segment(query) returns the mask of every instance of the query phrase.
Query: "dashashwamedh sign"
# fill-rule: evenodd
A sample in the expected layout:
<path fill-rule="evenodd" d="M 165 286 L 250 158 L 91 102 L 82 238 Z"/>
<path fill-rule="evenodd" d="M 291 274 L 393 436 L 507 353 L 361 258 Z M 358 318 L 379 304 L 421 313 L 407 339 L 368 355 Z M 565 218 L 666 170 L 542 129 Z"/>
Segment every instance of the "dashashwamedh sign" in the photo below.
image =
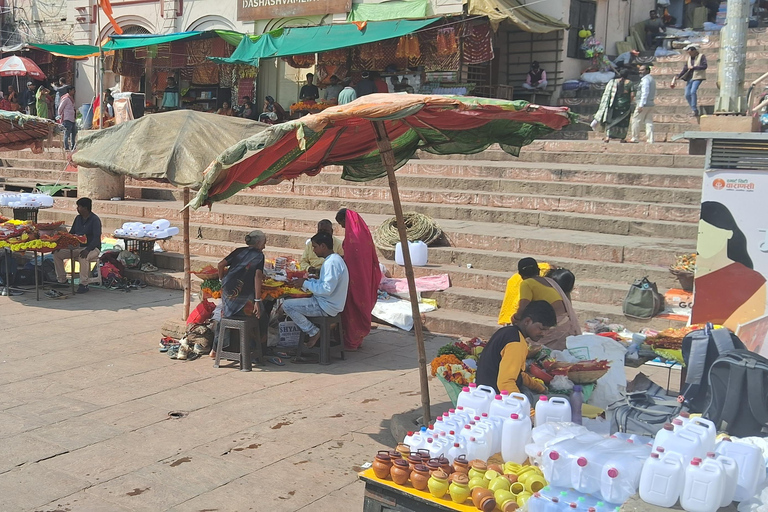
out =
<path fill-rule="evenodd" d="M 280 17 L 287 17 L 305 15 L 320 15 L 350 12 L 352 0 L 238 0 L 237 17 L 238 21 L 250 21 Z"/>

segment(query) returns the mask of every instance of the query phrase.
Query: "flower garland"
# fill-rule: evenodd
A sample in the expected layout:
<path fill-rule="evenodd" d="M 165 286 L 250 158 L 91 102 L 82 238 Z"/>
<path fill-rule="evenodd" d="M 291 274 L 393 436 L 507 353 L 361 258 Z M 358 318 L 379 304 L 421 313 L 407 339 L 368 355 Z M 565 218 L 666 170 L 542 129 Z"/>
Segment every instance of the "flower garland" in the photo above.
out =
<path fill-rule="evenodd" d="M 436 372 L 443 377 L 446 381 L 455 383 L 464 386 L 475 381 L 476 373 L 461 363 L 459 364 L 450 364 L 438 367 Z"/>

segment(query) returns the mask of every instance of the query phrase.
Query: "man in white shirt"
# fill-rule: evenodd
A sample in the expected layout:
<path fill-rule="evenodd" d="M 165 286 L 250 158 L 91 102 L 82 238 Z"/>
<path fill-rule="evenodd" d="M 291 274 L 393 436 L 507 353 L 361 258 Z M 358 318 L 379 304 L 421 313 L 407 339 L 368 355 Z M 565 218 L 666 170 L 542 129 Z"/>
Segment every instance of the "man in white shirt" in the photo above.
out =
<path fill-rule="evenodd" d="M 636 97 L 636 107 L 631 119 L 631 132 L 629 142 L 638 143 L 641 122 L 645 124 L 646 137 L 648 144 L 653 144 L 654 138 L 653 116 L 654 112 L 656 89 L 656 85 L 649 66 L 645 65 L 640 67 L 639 71 L 641 76 L 639 87 L 639 91 Z"/>
<path fill-rule="evenodd" d="M 349 283 L 349 274 L 344 259 L 333 251 L 333 237 L 324 231 L 314 235 L 311 239 L 313 249 L 318 257 L 325 258 L 320 270 L 319 279 L 296 279 L 289 282 L 293 286 L 310 292 L 314 295 L 308 298 L 286 299 L 283 304 L 283 310 L 309 338 L 306 344 L 307 349 L 313 347 L 319 339 L 320 329 L 306 317 L 335 316 L 344 310 Z"/>

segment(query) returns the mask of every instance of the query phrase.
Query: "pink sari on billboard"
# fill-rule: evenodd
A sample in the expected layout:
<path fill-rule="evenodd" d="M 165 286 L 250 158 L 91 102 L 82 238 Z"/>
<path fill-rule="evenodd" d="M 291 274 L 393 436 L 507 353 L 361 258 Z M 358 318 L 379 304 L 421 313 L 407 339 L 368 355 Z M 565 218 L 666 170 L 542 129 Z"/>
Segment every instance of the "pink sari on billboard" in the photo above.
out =
<path fill-rule="evenodd" d="M 345 307 L 341 315 L 344 334 L 344 344 L 347 349 L 358 349 L 362 344 L 364 337 L 370 333 L 372 317 L 371 313 L 376 303 L 378 287 L 381 279 L 381 273 L 374 243 L 368 227 L 358 213 L 348 209 L 346 213 L 345 226 L 345 237 L 343 242 L 344 258 L 349 274 L 349 282 L 348 293 Z"/>

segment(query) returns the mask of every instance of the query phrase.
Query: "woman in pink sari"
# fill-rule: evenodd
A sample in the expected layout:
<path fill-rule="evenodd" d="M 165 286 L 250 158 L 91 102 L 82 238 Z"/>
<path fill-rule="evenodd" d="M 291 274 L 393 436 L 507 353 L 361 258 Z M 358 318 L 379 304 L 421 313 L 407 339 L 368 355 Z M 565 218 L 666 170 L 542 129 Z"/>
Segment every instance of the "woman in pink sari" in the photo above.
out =
<path fill-rule="evenodd" d="M 349 274 L 349 286 L 345 307 L 341 314 L 344 336 L 345 350 L 356 350 L 361 347 L 364 337 L 370 333 L 371 327 L 371 313 L 376 303 L 378 287 L 381 279 L 381 273 L 374 243 L 368 227 L 357 212 L 343 208 L 336 214 L 336 220 L 345 230 L 345 237 L 342 245 L 344 252 L 344 260 L 347 266 Z"/>

